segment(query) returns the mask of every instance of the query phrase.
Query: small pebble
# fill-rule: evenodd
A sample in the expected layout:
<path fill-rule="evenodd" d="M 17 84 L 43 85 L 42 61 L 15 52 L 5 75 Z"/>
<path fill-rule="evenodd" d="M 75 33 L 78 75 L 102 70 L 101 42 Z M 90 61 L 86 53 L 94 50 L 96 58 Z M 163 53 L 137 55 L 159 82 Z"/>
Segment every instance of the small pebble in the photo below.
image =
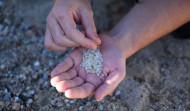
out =
<path fill-rule="evenodd" d="M 27 30 L 26 33 L 27 38 L 28 37 L 32 37 L 36 35 L 36 33 L 35 32 L 31 30 Z"/>
<path fill-rule="evenodd" d="M 115 94 L 117 96 L 121 94 L 121 91 L 118 90 Z"/>
<path fill-rule="evenodd" d="M 21 91 L 19 89 L 15 89 L 11 92 L 14 94 L 18 96 L 20 95 Z"/>
<path fill-rule="evenodd" d="M 6 93 L 4 97 L 3 98 L 4 101 L 9 101 L 11 96 L 11 93 Z"/>
<path fill-rule="evenodd" d="M 6 87 L 4 90 L 4 93 L 8 93 L 8 89 Z"/>
<path fill-rule="evenodd" d="M 67 103 L 66 106 L 69 107 L 70 107 L 70 104 Z"/>
<path fill-rule="evenodd" d="M 11 24 L 11 21 L 9 19 L 5 18 L 4 20 L 4 24 L 5 23 L 9 25 Z"/>
<path fill-rule="evenodd" d="M 33 90 L 29 90 L 28 93 L 28 95 L 32 96 L 33 94 L 34 96 L 35 91 Z"/>
<path fill-rule="evenodd" d="M 114 106 L 113 104 L 112 109 L 115 111 L 116 109 L 115 104 Z"/>
<path fill-rule="evenodd" d="M 64 102 L 67 103 L 70 101 L 67 99 L 65 99 Z"/>
<path fill-rule="evenodd" d="M 0 6 L 3 6 L 4 4 L 4 2 L 2 1 L 0 1 Z"/>
<path fill-rule="evenodd" d="M 20 103 L 13 103 L 12 105 L 12 109 L 18 111 L 20 108 Z"/>
<path fill-rule="evenodd" d="M 2 109 L 5 105 L 6 104 L 2 101 L 0 101 L 0 107 L 2 107 Z"/>
<path fill-rule="evenodd" d="M 49 60 L 48 64 L 49 66 L 53 66 L 54 64 L 55 63 L 51 60 Z"/>
<path fill-rule="evenodd" d="M 28 99 L 27 102 L 27 104 L 29 104 L 33 103 L 33 100 L 32 99 Z"/>
<path fill-rule="evenodd" d="M 15 97 L 14 101 L 17 102 L 19 101 L 19 97 Z"/>
<path fill-rule="evenodd" d="M 33 79 L 37 79 L 38 78 L 38 74 L 33 74 L 32 77 Z"/>
<path fill-rule="evenodd" d="M 46 80 L 48 79 L 48 75 L 47 74 L 43 74 L 43 79 Z"/>
<path fill-rule="evenodd" d="M 157 106 L 152 104 L 150 104 L 150 106 L 153 110 L 158 111 L 161 109 Z"/>
<path fill-rule="evenodd" d="M 5 69 L 5 65 L 3 63 L 0 67 L 3 71 Z"/>
<path fill-rule="evenodd" d="M 161 70 L 162 73 L 166 71 L 166 69 L 162 67 Z"/>
<path fill-rule="evenodd" d="M 38 62 L 37 60 L 34 64 L 34 66 L 39 66 L 40 64 L 39 60 Z"/>
<path fill-rule="evenodd" d="M 71 100 L 70 102 L 71 104 L 75 103 L 75 101 Z"/>
<path fill-rule="evenodd" d="M 91 104 L 91 102 L 87 102 L 86 105 L 86 106 L 90 106 Z"/>
<path fill-rule="evenodd" d="M 58 107 L 62 107 L 64 104 L 61 102 L 57 102 L 59 103 L 56 103 L 57 108 Z"/>
<path fill-rule="evenodd" d="M 101 104 L 98 108 L 99 110 L 103 110 L 103 106 Z"/>
<path fill-rule="evenodd" d="M 112 100 L 116 100 L 116 97 L 114 96 L 111 97 Z"/>
<path fill-rule="evenodd" d="M 85 104 L 88 102 L 84 99 L 81 99 L 81 101 L 84 105 Z"/>
<path fill-rule="evenodd" d="M 22 104 L 20 108 L 22 111 L 24 107 Z"/>
<path fill-rule="evenodd" d="M 26 76 L 24 74 L 20 74 L 22 75 L 19 75 L 19 77 L 21 80 L 22 81 L 26 80 Z"/>
<path fill-rule="evenodd" d="M 9 28 L 10 27 L 6 26 L 3 31 L 0 32 L 0 35 L 7 36 L 7 35 L 9 31 Z"/>
<path fill-rule="evenodd" d="M 0 31 L 2 31 L 3 27 L 2 23 L 1 25 L 0 23 Z"/>
<path fill-rule="evenodd" d="M 51 100 L 51 105 L 55 106 L 56 104 L 56 100 Z"/>
<path fill-rule="evenodd" d="M 79 111 L 83 111 L 83 106 L 80 106 L 79 109 Z"/>

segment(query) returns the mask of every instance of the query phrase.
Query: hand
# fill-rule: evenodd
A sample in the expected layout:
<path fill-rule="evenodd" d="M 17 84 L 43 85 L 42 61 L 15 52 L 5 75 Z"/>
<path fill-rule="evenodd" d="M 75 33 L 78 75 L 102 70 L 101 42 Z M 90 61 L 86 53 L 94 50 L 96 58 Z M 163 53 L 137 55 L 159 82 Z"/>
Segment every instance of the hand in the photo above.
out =
<path fill-rule="evenodd" d="M 100 38 L 102 42 L 100 46 L 100 49 L 103 55 L 103 70 L 102 72 L 105 76 L 105 78 L 101 79 L 95 74 L 88 74 L 86 73 L 84 68 L 80 66 L 80 65 L 82 58 L 82 51 L 78 49 L 78 48 L 71 52 L 65 61 L 60 64 L 52 71 L 51 76 L 52 77 L 51 82 L 52 86 L 56 87 L 56 89 L 60 92 L 65 92 L 65 96 L 69 98 L 84 98 L 94 93 L 95 91 L 95 96 L 96 100 L 100 101 L 101 100 L 107 95 L 113 92 L 120 82 L 124 79 L 125 75 L 125 58 L 122 53 L 117 47 L 112 39 L 106 35 L 100 35 Z"/>
<path fill-rule="evenodd" d="M 44 43 L 45 47 L 51 51 L 63 52 L 67 50 L 68 47 L 77 47 L 82 46 L 87 48 L 96 49 L 97 47 L 100 43 L 101 42 L 97 35 L 97 33 L 93 18 L 93 13 L 90 5 L 88 1 L 89 0 L 55 0 L 55 3 L 53 8 L 47 18 L 47 23 L 45 37 L 45 41 Z M 84 30 L 83 32 L 79 31 L 76 27 L 76 24 L 80 24 L 83 26 Z"/>

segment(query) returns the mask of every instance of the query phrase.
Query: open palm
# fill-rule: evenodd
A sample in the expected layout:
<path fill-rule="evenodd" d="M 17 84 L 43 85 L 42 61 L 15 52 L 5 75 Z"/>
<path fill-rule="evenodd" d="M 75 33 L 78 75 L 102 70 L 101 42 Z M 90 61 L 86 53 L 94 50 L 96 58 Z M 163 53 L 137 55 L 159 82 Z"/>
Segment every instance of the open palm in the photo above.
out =
<path fill-rule="evenodd" d="M 66 60 L 61 63 L 52 71 L 51 76 L 52 77 L 51 82 L 52 86 L 56 87 L 56 89 L 60 92 L 65 92 L 65 96 L 69 98 L 84 98 L 94 93 L 95 91 L 95 96 L 96 100 L 102 100 L 103 98 L 104 97 L 112 92 L 124 78 L 125 76 L 125 59 L 122 53 L 116 46 L 111 38 L 106 35 L 100 35 L 100 38 L 102 42 L 100 46 L 100 49 L 103 55 L 103 69 L 102 74 L 104 74 L 104 78 L 100 78 L 95 74 L 87 74 L 84 68 L 80 66 L 80 65 L 82 61 L 82 51 L 77 48 L 70 53 Z"/>

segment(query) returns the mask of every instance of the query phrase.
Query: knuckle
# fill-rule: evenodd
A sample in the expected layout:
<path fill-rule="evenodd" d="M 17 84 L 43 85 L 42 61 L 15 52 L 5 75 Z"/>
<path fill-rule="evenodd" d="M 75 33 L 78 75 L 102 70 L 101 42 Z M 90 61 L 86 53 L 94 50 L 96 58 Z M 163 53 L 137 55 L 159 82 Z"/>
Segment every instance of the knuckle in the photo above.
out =
<path fill-rule="evenodd" d="M 86 33 L 88 34 L 92 34 L 90 33 L 95 34 L 97 33 L 95 27 L 93 25 L 89 25 L 87 29 L 86 28 Z"/>
<path fill-rule="evenodd" d="M 59 13 L 58 14 L 58 10 L 57 12 L 56 9 L 52 11 L 53 16 L 56 17 L 57 17 Z"/>
<path fill-rule="evenodd" d="M 64 9 L 56 8 L 52 11 L 54 17 L 58 19 L 59 20 L 63 20 L 64 18 L 63 14 L 64 14 L 63 10 Z"/>
<path fill-rule="evenodd" d="M 60 40 L 55 39 L 55 43 L 60 46 L 64 44 L 64 42 Z"/>
<path fill-rule="evenodd" d="M 63 62 L 70 67 L 72 66 L 72 61 L 71 63 L 72 59 L 69 55 L 69 57 L 67 57 L 67 59 Z"/>
<path fill-rule="evenodd" d="M 54 16 L 55 16 L 59 15 L 61 11 L 60 7 L 55 7 L 52 12 Z"/>
<path fill-rule="evenodd" d="M 75 44 L 74 47 L 79 47 L 81 45 L 79 44 Z"/>
<path fill-rule="evenodd" d="M 52 45 L 50 43 L 44 42 L 44 44 L 45 48 L 46 48 L 50 51 L 52 51 Z"/>
<path fill-rule="evenodd" d="M 68 60 L 66 59 L 63 63 L 62 65 L 65 66 L 67 65 L 70 66 L 70 64 Z"/>
<path fill-rule="evenodd" d="M 72 69 L 70 71 L 71 74 L 76 75 L 77 74 L 76 70 Z"/>
<path fill-rule="evenodd" d="M 56 68 L 52 71 L 55 73 L 50 75 L 54 77 L 56 76 L 60 73 L 58 69 Z"/>
<path fill-rule="evenodd" d="M 65 17 L 62 15 L 61 14 L 57 14 L 56 17 L 58 21 L 64 21 Z"/>
<path fill-rule="evenodd" d="M 50 49 L 51 48 L 51 44 L 47 43 L 49 42 L 44 42 L 44 44 L 45 48 Z"/>
<path fill-rule="evenodd" d="M 66 37 L 70 39 L 72 39 L 72 35 L 70 31 L 67 31 L 66 33 Z"/>
<path fill-rule="evenodd" d="M 62 81 L 60 85 L 61 85 L 64 90 L 64 88 L 65 84 L 66 86 L 66 81 Z"/>

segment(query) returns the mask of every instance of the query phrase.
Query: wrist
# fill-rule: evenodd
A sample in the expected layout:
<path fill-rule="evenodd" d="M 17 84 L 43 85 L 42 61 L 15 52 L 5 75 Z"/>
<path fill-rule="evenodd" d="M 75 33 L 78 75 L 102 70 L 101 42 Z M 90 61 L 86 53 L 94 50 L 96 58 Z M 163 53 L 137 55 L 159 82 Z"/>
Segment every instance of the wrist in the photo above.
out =
<path fill-rule="evenodd" d="M 111 37 L 114 43 L 124 56 L 125 58 L 126 59 L 135 53 L 136 51 L 132 44 L 132 40 L 131 42 L 130 39 L 126 40 L 126 38 L 131 38 L 133 37 L 128 34 L 120 34 L 116 32 L 120 32 L 118 31 L 114 31 L 112 30 L 106 34 L 110 37 Z"/>

